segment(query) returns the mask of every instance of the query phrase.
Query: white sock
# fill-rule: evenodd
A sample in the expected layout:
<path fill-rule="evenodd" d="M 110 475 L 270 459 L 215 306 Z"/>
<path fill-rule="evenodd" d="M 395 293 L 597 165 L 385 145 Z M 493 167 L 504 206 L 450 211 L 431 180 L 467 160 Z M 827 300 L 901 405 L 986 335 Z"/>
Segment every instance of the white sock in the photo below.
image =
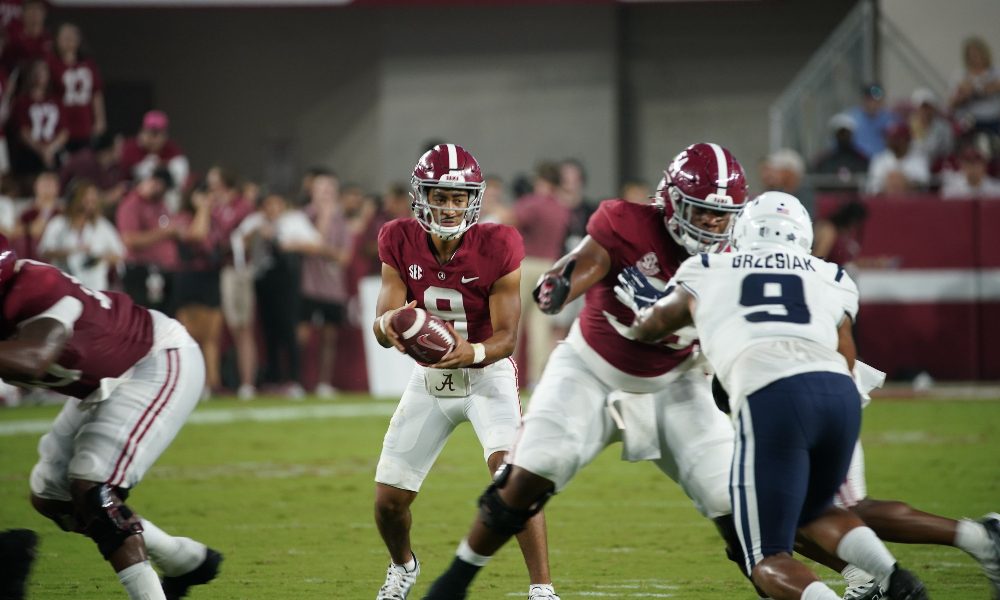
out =
<path fill-rule="evenodd" d="M 870 527 L 862 526 L 851 529 L 838 543 L 836 553 L 841 559 L 858 567 L 870 573 L 881 583 L 886 584 L 894 569 L 896 560 Z"/>
<path fill-rule="evenodd" d="M 849 586 L 857 586 L 866 584 L 873 578 L 870 574 L 863 570 L 853 565 L 848 565 L 841 573 L 845 579 Z"/>
<path fill-rule="evenodd" d="M 467 539 L 463 539 L 456 552 L 456 556 L 465 562 L 478 567 L 483 567 L 490 561 L 491 557 L 489 556 L 485 556 L 475 553 L 468 544 Z"/>
<path fill-rule="evenodd" d="M 800 596 L 800 600 L 841 600 L 839 595 L 823 583 L 819 581 L 815 581 L 805 588 Z"/>
<path fill-rule="evenodd" d="M 405 563 L 400 564 L 392 563 L 396 566 L 401 567 L 407 572 L 410 573 L 414 571 L 417 566 L 417 562 L 415 556 L 411 552 L 411 559 Z"/>
<path fill-rule="evenodd" d="M 966 519 L 963 519 L 958 522 L 954 545 L 971 555 L 979 561 L 1000 558 L 995 556 L 995 550 L 991 540 L 984 526 L 977 522 Z"/>
<path fill-rule="evenodd" d="M 149 555 L 154 564 L 160 569 L 165 576 L 178 576 L 190 572 L 199 566 L 206 559 L 207 549 L 204 544 L 185 537 L 175 537 L 168 534 L 146 519 L 141 519 L 144 530 L 142 535 Z"/>
<path fill-rule="evenodd" d="M 529 595 L 534 589 L 539 589 L 546 593 L 546 594 L 553 595 L 555 592 L 553 585 L 550 583 L 548 584 L 531 584 L 529 587 Z"/>
<path fill-rule="evenodd" d="M 159 578 L 148 561 L 143 561 L 128 567 L 117 573 L 119 580 L 125 588 L 131 600 L 166 600 Z"/>

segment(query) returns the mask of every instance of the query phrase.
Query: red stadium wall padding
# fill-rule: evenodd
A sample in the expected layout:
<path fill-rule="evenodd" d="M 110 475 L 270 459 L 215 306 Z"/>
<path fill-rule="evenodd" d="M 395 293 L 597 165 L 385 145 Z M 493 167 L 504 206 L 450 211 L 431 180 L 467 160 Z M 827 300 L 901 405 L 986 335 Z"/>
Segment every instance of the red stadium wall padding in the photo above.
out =
<path fill-rule="evenodd" d="M 864 225 L 860 259 L 893 258 L 897 268 L 907 269 L 916 268 L 970 268 L 976 265 L 977 247 L 974 232 L 976 228 L 977 207 L 976 202 L 889 198 L 868 198 L 865 203 L 868 210 L 868 217 Z"/>
<path fill-rule="evenodd" d="M 979 371 L 977 319 L 977 307 L 973 304 L 864 304 L 859 314 L 856 330 L 859 358 L 885 372 L 891 377 L 908 379 L 925 370 L 936 378 L 965 380 L 976 379 Z"/>
<path fill-rule="evenodd" d="M 1000 380 L 1000 301 L 980 303 L 979 308 L 979 317 L 980 327 L 979 336 L 980 378 L 990 380 Z"/>

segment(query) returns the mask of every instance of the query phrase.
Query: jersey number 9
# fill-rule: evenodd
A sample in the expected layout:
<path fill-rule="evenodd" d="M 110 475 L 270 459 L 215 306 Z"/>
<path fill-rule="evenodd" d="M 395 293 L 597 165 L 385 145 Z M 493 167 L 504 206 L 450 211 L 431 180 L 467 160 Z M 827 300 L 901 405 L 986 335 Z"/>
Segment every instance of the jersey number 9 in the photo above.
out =
<path fill-rule="evenodd" d="M 810 322 L 810 312 L 806 304 L 803 283 L 798 275 L 757 273 L 749 275 L 743 280 L 740 301 L 741 306 L 754 307 L 766 307 L 766 309 L 745 314 L 745 320 L 753 323 L 766 322 L 783 322 L 805 324 Z"/>

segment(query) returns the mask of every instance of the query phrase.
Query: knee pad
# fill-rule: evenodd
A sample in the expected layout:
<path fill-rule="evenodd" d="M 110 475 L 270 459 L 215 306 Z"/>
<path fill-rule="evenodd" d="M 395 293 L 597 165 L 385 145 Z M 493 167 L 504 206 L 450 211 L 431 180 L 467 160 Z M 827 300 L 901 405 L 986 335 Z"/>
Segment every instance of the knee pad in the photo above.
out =
<path fill-rule="evenodd" d="M 143 530 L 140 519 L 123 501 L 116 489 L 106 484 L 91 487 L 85 494 L 80 511 L 84 518 L 86 535 L 95 541 L 102 555 L 106 560 L 123 545 L 126 539 L 134 535 L 141 534 Z M 123 495 L 128 496 L 126 491 Z"/>
<path fill-rule="evenodd" d="M 552 495 L 551 491 L 545 494 L 526 509 L 516 509 L 507 505 L 499 495 L 499 490 L 505 486 L 510 476 L 510 466 L 505 464 L 498 470 L 494 481 L 479 498 L 479 515 L 485 526 L 498 533 L 509 536 L 515 535 L 523 531 L 528 520 L 541 511 L 544 505 Z"/>

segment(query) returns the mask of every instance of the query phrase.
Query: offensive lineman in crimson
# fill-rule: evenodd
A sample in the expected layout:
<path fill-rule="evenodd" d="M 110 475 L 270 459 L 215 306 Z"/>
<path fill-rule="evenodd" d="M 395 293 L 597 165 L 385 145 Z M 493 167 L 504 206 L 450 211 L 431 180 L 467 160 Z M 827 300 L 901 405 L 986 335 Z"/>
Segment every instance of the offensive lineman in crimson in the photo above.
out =
<path fill-rule="evenodd" d="M 50 389 L 70 397 L 48 432 L 40 439 L 39 458 L 30 475 L 32 507 L 64 529 L 91 537 L 132 600 L 173 600 L 183 597 L 191 586 L 207 583 L 217 575 L 221 554 L 189 538 L 171 536 L 134 512 L 125 502 L 134 487 L 172 441 L 200 398 L 204 383 L 204 362 L 198 346 L 179 322 L 135 304 L 123 293 L 92 291 L 51 265 L 18 259 L 5 238 L 0 235 L 0 378 L 18 386 Z M 152 565 L 163 573 L 162 583 Z"/>

